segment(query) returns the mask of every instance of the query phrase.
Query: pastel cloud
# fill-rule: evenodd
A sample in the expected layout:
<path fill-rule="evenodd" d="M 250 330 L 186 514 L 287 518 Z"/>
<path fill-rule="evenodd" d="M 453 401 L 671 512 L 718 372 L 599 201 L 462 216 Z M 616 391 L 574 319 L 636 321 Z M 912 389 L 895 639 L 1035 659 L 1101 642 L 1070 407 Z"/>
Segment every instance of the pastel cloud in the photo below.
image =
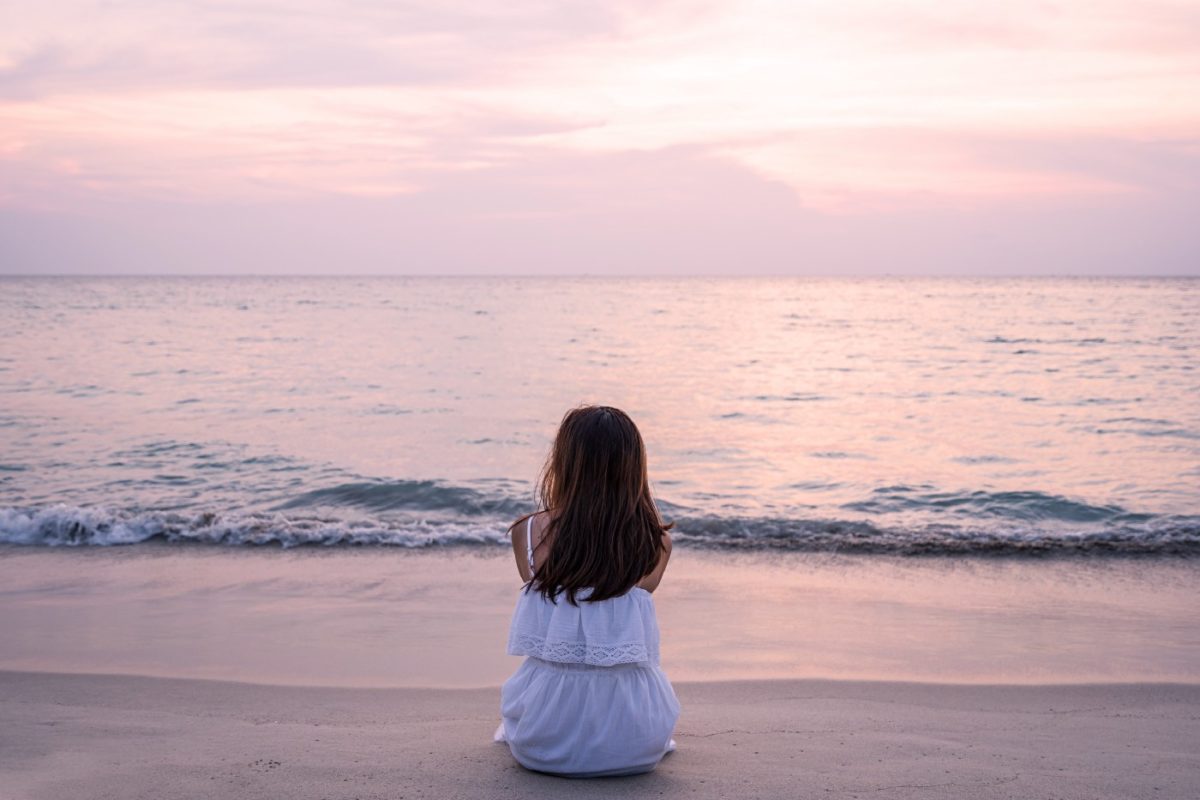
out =
<path fill-rule="evenodd" d="M 283 209 L 327 230 L 329 242 L 388 234 L 358 220 L 399 219 L 438 270 L 486 271 L 488 267 L 434 237 L 448 223 L 509 254 L 517 271 L 573 270 L 547 243 L 546 221 L 611 253 L 663 252 L 702 271 L 732 271 L 753 253 L 765 271 L 787 271 L 798 247 L 862 272 L 887 254 L 862 240 L 907 241 L 907 231 L 923 231 L 911 268 L 968 257 L 971 243 L 938 225 L 1001 225 L 1032 254 L 1056 252 L 1056 271 L 1120 270 L 1112 255 L 1147 246 L 1152 232 L 1167 271 L 1196 271 L 1198 234 L 1173 222 L 1177 210 L 1197 211 L 1200 140 L 1200 11 L 1192 4 L 1119 0 L 948 4 L 925 0 L 896 2 L 414 3 L 320 0 L 248 3 L 48 0 L 0 31 L 0 221 L 7 217 L 4 271 L 51 270 L 53 258 L 22 238 L 25 229 L 124 230 L 122 214 L 147 212 L 161 229 L 102 236 L 116 259 L 141 236 L 167 244 L 189 204 L 214 225 L 256 218 L 267 232 Z M 1103 253 L 1062 239 L 1087 221 L 1131 221 Z M 364 272 L 386 270 L 386 256 L 360 252 Z M 655 268 L 651 259 L 623 271 Z"/>

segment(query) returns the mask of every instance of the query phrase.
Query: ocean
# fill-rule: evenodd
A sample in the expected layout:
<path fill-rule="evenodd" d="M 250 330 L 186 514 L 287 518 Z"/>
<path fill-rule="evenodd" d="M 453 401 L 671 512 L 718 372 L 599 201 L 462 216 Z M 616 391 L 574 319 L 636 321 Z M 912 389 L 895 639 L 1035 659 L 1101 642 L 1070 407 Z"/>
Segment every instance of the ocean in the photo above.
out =
<path fill-rule="evenodd" d="M 0 278 L 0 542 L 31 547 L 129 546 L 151 541 L 231 547 L 263 546 L 500 548 L 509 522 L 536 506 L 535 481 L 561 414 L 580 403 L 607 403 L 629 411 L 644 433 L 656 498 L 684 548 L 916 555 L 1196 556 L 1200 547 L 1200 279 L 1004 278 L 765 279 L 221 277 Z"/>

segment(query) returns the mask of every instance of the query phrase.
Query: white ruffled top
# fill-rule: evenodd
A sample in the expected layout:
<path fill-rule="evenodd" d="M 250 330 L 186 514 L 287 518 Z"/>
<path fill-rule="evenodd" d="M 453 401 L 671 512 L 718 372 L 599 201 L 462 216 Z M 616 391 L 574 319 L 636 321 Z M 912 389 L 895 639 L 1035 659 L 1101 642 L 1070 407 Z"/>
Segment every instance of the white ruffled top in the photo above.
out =
<path fill-rule="evenodd" d="M 508 655 L 532 657 L 546 661 L 607 667 L 619 664 L 645 662 L 659 666 L 659 631 L 651 593 L 639 587 L 632 588 L 625 594 L 596 602 L 585 602 L 591 591 L 586 588 L 576 592 L 577 606 L 568 603 L 565 592 L 560 592 L 552 603 L 534 588 L 522 588 L 513 614 L 507 648 Z M 532 517 L 526 531 L 527 556 L 533 572 Z"/>
<path fill-rule="evenodd" d="M 584 589 L 576 593 L 577 605 L 570 604 L 562 591 L 552 603 L 533 588 L 521 593 L 515 608 L 510 629 L 507 651 L 510 655 L 534 657 L 546 661 L 603 666 L 643 662 L 659 666 L 659 635 L 652 595 L 644 589 L 635 587 L 625 594 L 593 603 L 584 601 L 590 590 Z"/>

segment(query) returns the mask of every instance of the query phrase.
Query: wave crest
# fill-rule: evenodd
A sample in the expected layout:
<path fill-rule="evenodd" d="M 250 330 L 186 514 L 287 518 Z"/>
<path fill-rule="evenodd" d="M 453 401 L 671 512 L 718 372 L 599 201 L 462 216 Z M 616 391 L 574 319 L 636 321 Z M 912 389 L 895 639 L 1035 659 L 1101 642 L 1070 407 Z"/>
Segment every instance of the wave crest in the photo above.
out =
<path fill-rule="evenodd" d="M 912 556 L 1039 556 L 1043 555 L 1200 556 L 1200 517 L 1163 517 L 1142 521 L 1105 522 L 1070 527 L 1007 523 L 986 528 L 950 525 L 884 526 L 865 521 L 758 517 L 676 516 L 673 538 L 684 547 L 761 551 L 826 552 Z M 0 508 L 0 544 L 32 546 L 73 547 L 132 545 L 150 541 L 225 546 L 334 547 L 338 546 L 447 547 L 507 547 L 507 519 L 478 518 L 469 520 L 375 519 L 344 520 L 276 513 L 248 514 L 142 512 L 61 506 L 38 509 Z"/>
<path fill-rule="evenodd" d="M 507 542 L 504 530 L 476 522 L 447 522 L 407 521 L 400 523 L 371 520 L 333 520 L 310 517 L 291 517 L 280 514 L 222 514 L 207 512 L 191 515 L 55 506 L 38 510 L 0 509 L 0 542 L 6 544 L 74 547 L 127 545 L 159 540 L 166 542 L 237 546 L 244 545 L 275 545 L 287 548 L 303 546 L 384 545 L 414 548 L 438 545 L 493 545 Z"/>

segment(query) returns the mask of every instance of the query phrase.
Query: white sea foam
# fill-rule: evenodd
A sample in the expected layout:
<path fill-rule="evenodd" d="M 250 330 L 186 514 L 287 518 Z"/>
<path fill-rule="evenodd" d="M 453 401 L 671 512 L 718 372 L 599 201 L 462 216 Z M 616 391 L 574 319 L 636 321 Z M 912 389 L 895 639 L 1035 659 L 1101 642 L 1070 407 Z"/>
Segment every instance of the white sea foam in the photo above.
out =
<path fill-rule="evenodd" d="M 937 525 L 883 527 L 865 521 L 745 517 L 677 517 L 674 539 L 685 547 L 907 555 L 1155 555 L 1200 556 L 1200 519 L 1174 517 L 1127 523 L 1089 523 L 1085 525 L 1017 522 L 980 527 Z M 116 509 L 57 506 L 40 509 L 0 508 L 0 543 L 30 546 L 70 547 L 132 545 L 152 541 L 232 546 L 279 546 L 285 548 L 306 546 L 485 547 L 507 546 L 506 521 L 479 518 L 463 520 L 381 519 L 332 519 L 271 513 L 248 514 L 133 512 Z"/>
<path fill-rule="evenodd" d="M 280 514 L 227 514 L 203 513 L 188 515 L 171 513 L 137 512 L 97 508 L 78 508 L 59 505 L 37 510 L 0 508 L 0 543 L 40 546 L 107 546 L 136 544 L 153 540 L 169 542 L 223 545 L 277 545 L 286 548 L 302 546 L 385 545 L 415 548 L 438 545 L 451 546 L 495 545 L 505 541 L 503 526 L 477 522 L 433 522 L 411 521 L 393 525 L 365 520 L 329 520 L 307 517 L 291 517 Z"/>

